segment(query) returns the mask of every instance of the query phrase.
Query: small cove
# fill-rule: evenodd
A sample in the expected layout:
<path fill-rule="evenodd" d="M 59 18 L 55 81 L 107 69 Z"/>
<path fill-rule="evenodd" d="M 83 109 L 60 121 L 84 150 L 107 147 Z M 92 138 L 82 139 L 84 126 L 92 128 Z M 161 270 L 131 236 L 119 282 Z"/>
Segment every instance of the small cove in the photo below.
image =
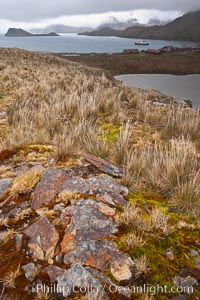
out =
<path fill-rule="evenodd" d="M 193 101 L 193 108 L 200 108 L 200 74 L 196 74 L 179 76 L 174 75 L 156 74 L 129 74 L 125 75 L 116 76 L 115 78 L 122 81 L 125 85 L 138 87 L 146 89 L 146 88 L 150 88 L 158 90 L 164 94 L 174 97 L 179 98 L 188 99 Z"/>

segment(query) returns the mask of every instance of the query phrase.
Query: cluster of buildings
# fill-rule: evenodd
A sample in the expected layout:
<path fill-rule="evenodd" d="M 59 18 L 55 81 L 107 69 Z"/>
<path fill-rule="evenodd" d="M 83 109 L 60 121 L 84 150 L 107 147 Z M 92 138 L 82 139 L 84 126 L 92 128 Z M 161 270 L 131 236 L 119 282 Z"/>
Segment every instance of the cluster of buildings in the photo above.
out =
<path fill-rule="evenodd" d="M 183 48 L 171 46 L 166 46 L 162 48 L 158 49 L 153 49 L 141 50 L 141 51 L 138 49 L 124 49 L 123 53 L 126 54 L 138 54 L 143 52 L 144 53 L 155 54 L 159 55 L 160 54 L 166 53 L 183 52 L 200 52 L 200 44 L 199 44 L 195 47 L 181 47 Z"/>

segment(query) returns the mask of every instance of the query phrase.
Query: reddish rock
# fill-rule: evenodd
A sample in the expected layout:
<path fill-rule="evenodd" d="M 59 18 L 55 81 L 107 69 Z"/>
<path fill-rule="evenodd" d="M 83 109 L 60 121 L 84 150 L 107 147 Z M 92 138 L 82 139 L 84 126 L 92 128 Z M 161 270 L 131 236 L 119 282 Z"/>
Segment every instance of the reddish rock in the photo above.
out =
<path fill-rule="evenodd" d="M 75 248 L 75 246 L 74 237 L 73 237 L 71 232 L 68 229 L 67 231 L 66 229 L 65 234 L 61 243 L 61 252 L 65 254 L 69 252 Z"/>
<path fill-rule="evenodd" d="M 95 166 L 98 169 L 104 173 L 105 173 L 114 177 L 121 178 L 123 175 L 122 169 L 120 169 L 112 165 L 101 158 L 95 156 L 90 154 L 83 153 L 81 156 L 88 162 Z"/>
<path fill-rule="evenodd" d="M 64 182 L 68 177 L 68 176 L 65 172 L 55 169 L 51 168 L 46 170 L 43 174 L 41 178 L 41 180 L 37 185 L 33 194 L 32 193 L 31 202 L 32 200 L 31 206 L 33 209 L 37 209 L 52 202 L 54 202 L 57 195 L 62 187 Z"/>
<path fill-rule="evenodd" d="M 57 281 L 57 277 L 61 276 L 65 273 L 65 269 L 63 269 L 53 265 L 51 265 L 43 269 L 43 272 L 48 274 L 51 282 L 52 284 L 56 282 Z"/>
<path fill-rule="evenodd" d="M 101 241 L 91 241 L 78 244 L 75 249 L 68 253 L 64 257 L 64 263 L 69 266 L 74 263 L 77 263 L 81 265 L 90 267 L 104 272 L 106 270 L 110 268 L 112 274 L 115 279 L 120 282 L 123 281 L 130 281 L 133 276 L 134 268 L 134 264 L 130 257 L 126 254 L 119 251 L 114 243 L 110 241 L 105 240 Z"/>
<path fill-rule="evenodd" d="M 10 157 L 16 153 L 15 151 L 7 149 L 8 150 L 4 150 L 0 151 L 0 162 L 3 162 L 4 164 L 4 160 Z"/>
<path fill-rule="evenodd" d="M 126 207 L 127 205 L 127 201 L 125 200 L 124 199 L 122 195 L 115 193 L 106 193 L 102 194 L 98 194 L 96 197 L 96 200 L 104 203 L 111 206 L 116 207 Z"/>
<path fill-rule="evenodd" d="M 47 218 L 42 218 L 37 221 L 24 230 L 25 235 L 29 237 L 30 238 L 29 240 L 28 247 L 32 250 L 33 254 L 33 258 L 39 259 L 42 260 L 48 260 L 52 258 L 53 258 L 56 246 L 58 242 L 59 238 L 59 236 L 55 228 L 52 224 L 50 224 Z"/>
<path fill-rule="evenodd" d="M 173 251 L 170 249 L 165 252 L 166 258 L 170 261 L 174 261 L 175 258 L 174 255 Z"/>
<path fill-rule="evenodd" d="M 108 265 L 107 265 L 111 257 L 112 251 L 113 253 L 113 247 L 115 250 L 115 247 L 113 243 L 105 240 L 106 241 L 92 241 L 79 244 L 75 249 L 64 256 L 64 262 L 66 265 L 70 265 L 74 263 L 77 263 L 83 265 L 92 267 L 99 270 L 104 271 L 107 269 Z"/>
<path fill-rule="evenodd" d="M 65 209 L 60 218 L 64 220 L 70 216 L 71 216 L 71 220 L 70 224 L 66 227 L 66 232 L 70 231 L 71 232 L 75 242 L 76 243 L 80 241 L 87 241 L 111 237 L 117 232 L 117 226 L 111 218 L 106 217 L 103 213 L 99 211 L 99 207 L 97 203 L 93 200 L 87 199 L 88 200 L 81 199 L 73 205 L 71 205 Z"/>
<path fill-rule="evenodd" d="M 134 263 L 130 257 L 126 254 L 121 252 L 113 256 L 112 257 L 110 267 L 111 273 L 112 275 L 118 282 L 129 281 L 132 279 L 134 270 Z"/>
<path fill-rule="evenodd" d="M 107 205 L 100 203 L 95 203 L 94 207 L 106 216 L 111 217 L 115 216 L 116 212 L 116 210 L 112 208 Z"/>
<path fill-rule="evenodd" d="M 103 176 L 93 177 L 86 179 L 80 177 L 70 176 L 65 172 L 60 170 L 54 169 L 47 169 L 42 176 L 40 181 L 37 185 L 33 194 L 31 198 L 32 202 L 31 204 L 32 208 L 37 209 L 52 202 L 54 202 L 57 195 L 58 194 L 63 191 L 74 192 L 82 194 L 90 195 L 94 195 L 101 194 L 106 192 L 110 192 L 120 194 L 127 196 L 128 194 L 128 190 L 126 187 L 122 186 L 115 181 L 109 176 Z"/>

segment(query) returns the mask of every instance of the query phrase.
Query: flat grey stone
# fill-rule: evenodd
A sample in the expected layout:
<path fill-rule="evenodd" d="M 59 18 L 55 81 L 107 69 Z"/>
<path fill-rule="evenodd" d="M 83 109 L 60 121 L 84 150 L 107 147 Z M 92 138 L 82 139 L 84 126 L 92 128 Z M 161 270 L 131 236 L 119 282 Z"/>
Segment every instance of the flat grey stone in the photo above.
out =
<path fill-rule="evenodd" d="M 12 181 L 12 179 L 8 178 L 2 178 L 4 179 L 0 179 L 0 200 L 2 200 L 4 196 L 5 196 L 8 191 Z"/>
<path fill-rule="evenodd" d="M 72 264 L 70 268 L 71 269 L 66 270 L 64 274 L 62 274 L 64 275 L 56 277 L 59 288 L 62 292 L 63 293 L 63 297 L 67 297 L 71 295 L 73 292 L 73 287 L 86 288 L 86 292 L 89 286 L 90 287 L 94 287 L 101 291 L 103 291 L 103 287 L 99 281 L 90 274 L 92 273 L 89 272 L 79 264 Z"/>

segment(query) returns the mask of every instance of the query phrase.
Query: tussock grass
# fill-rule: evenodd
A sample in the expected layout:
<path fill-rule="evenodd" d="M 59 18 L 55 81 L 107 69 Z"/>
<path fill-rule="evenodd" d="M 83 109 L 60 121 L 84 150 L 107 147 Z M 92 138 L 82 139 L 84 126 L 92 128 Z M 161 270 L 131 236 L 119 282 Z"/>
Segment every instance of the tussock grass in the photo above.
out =
<path fill-rule="evenodd" d="M 89 153 L 97 156 L 106 159 L 109 157 L 110 151 L 104 132 L 103 131 L 100 137 L 97 133 L 97 129 L 90 127 L 85 134 L 85 135 L 82 136 L 82 141 L 83 149 L 87 152 Z"/>
<path fill-rule="evenodd" d="M 20 266 L 20 264 L 17 269 L 14 271 L 12 271 L 6 274 L 5 277 L 3 277 L 0 281 L 2 283 L 5 288 L 10 288 L 12 289 L 16 287 L 16 279 L 21 275 Z"/>
<path fill-rule="evenodd" d="M 80 65 L 71 63 L 54 57 L 24 52 L 24 58 L 21 54 L 19 60 L 22 66 L 20 70 L 14 61 L 15 53 L 13 51 L 11 60 L 3 74 L 4 83 L 4 87 L 16 87 L 15 96 L 15 101 L 8 107 L 8 121 L 10 125 L 10 132 L 8 136 L 11 145 L 16 146 L 20 146 L 32 143 L 57 143 L 64 138 L 69 135 L 68 142 L 73 148 L 77 141 L 72 142 L 72 134 L 70 129 L 79 127 L 80 122 L 88 122 L 92 125 L 99 118 L 99 114 L 104 113 L 109 116 L 121 110 L 120 105 L 121 92 L 118 86 L 111 80 L 101 73 Z M 5 51 L 4 56 L 8 55 L 9 51 Z M 83 132 L 79 131 L 80 139 Z M 22 68 L 26 65 L 26 71 Z M 17 57 L 18 51 L 15 52 Z"/>
<path fill-rule="evenodd" d="M 118 214 L 115 219 L 118 225 L 122 225 L 122 224 L 130 227 L 131 228 L 139 230 L 139 233 L 132 232 L 130 235 L 122 237 L 122 241 L 126 247 L 130 249 L 132 247 L 139 246 L 143 246 L 145 243 L 145 239 L 143 239 L 144 232 L 148 232 L 152 235 L 155 235 L 159 237 L 165 235 L 163 236 L 167 236 L 174 231 L 174 227 L 170 223 L 170 219 L 168 215 L 163 211 L 155 206 L 151 211 L 149 211 L 149 216 L 145 215 L 144 217 L 144 212 L 141 208 L 136 206 L 130 203 L 119 216 Z"/>
<path fill-rule="evenodd" d="M 151 212 L 150 217 L 145 224 L 145 226 L 144 226 L 147 231 L 150 231 L 156 235 L 158 235 L 161 233 L 167 236 L 168 235 L 173 232 L 173 227 L 170 225 L 169 220 L 170 220 L 169 216 L 167 216 L 165 212 L 156 207 L 155 206 Z"/>
<path fill-rule="evenodd" d="M 7 112 L 9 125 L 6 138 L 2 143 L 3 147 L 15 147 L 37 143 L 53 145 L 55 156 L 71 156 L 79 154 L 83 151 L 102 157 L 124 169 L 124 175 L 121 182 L 129 187 L 134 191 L 141 190 L 149 190 L 159 192 L 171 198 L 174 206 L 181 211 L 192 213 L 192 206 L 199 206 L 198 176 L 199 166 L 198 153 L 194 145 L 199 145 L 200 119 L 199 112 L 169 103 L 159 106 L 153 104 L 157 96 L 155 91 L 144 91 L 123 86 L 108 77 L 100 71 L 91 69 L 53 56 L 14 49 L 1 49 L 0 54 L 2 69 L 0 76 L 1 89 L 13 91 L 13 100 L 9 106 Z M 13 194 L 30 192 L 39 179 L 36 174 L 24 174 L 20 177 L 16 178 L 11 189 Z M 144 137 L 138 147 L 134 147 L 134 134 L 133 127 L 135 122 L 147 126 L 150 132 L 159 134 L 159 139 L 146 142 Z M 120 126 L 120 134 L 111 141 L 105 137 L 101 126 L 104 122 L 111 126 Z"/>
<path fill-rule="evenodd" d="M 9 222 L 9 218 L 7 217 L 0 217 L 0 226 L 10 227 L 8 226 Z"/>
<path fill-rule="evenodd" d="M 56 213 L 53 209 L 49 209 L 45 207 L 46 208 L 43 208 L 37 209 L 37 214 L 42 217 L 45 218 L 51 219 L 55 217 Z"/>
<path fill-rule="evenodd" d="M 138 278 L 142 276 L 147 276 L 150 270 L 149 263 L 148 259 L 146 255 L 144 255 L 142 256 L 134 259 L 134 263 L 136 268 L 136 272 L 135 274 L 136 278 Z"/>
<path fill-rule="evenodd" d="M 129 120 L 125 125 L 120 128 L 120 132 L 117 138 L 113 148 L 113 159 L 116 164 L 120 166 L 123 166 L 127 160 L 128 159 L 127 157 L 128 151 L 131 147 L 131 143 L 132 131 L 131 121 Z"/>
<path fill-rule="evenodd" d="M 144 246 L 145 242 L 146 242 L 143 236 L 144 236 L 144 233 L 138 233 L 134 232 L 132 233 L 131 233 L 125 236 L 122 236 L 121 241 L 122 242 L 124 247 L 126 247 L 124 248 L 128 250 L 130 249 L 134 249 L 136 247 L 140 247 Z"/>
<path fill-rule="evenodd" d="M 129 204 L 124 210 L 123 212 L 115 217 L 117 224 L 124 224 L 130 226 L 130 225 L 135 226 L 141 227 L 140 226 L 142 223 L 142 213 L 140 208 L 135 206 L 134 204 Z"/>
<path fill-rule="evenodd" d="M 6 231 L 2 232 L 0 236 L 0 240 L 1 240 L 3 244 L 5 244 L 12 239 L 13 239 L 17 232 L 13 229 L 11 228 L 7 229 Z"/>
<path fill-rule="evenodd" d="M 200 215 L 200 175 L 199 171 L 198 171 L 186 181 L 182 183 L 180 183 L 174 191 L 172 195 L 172 197 L 171 202 L 174 207 L 178 209 L 179 212 L 182 212 L 191 215 L 196 215 L 198 218 Z"/>
<path fill-rule="evenodd" d="M 138 185 L 142 184 L 149 188 L 153 188 L 166 194 L 170 195 L 177 187 L 181 183 L 187 182 L 190 177 L 195 175 L 199 168 L 198 157 L 197 152 L 193 143 L 188 140 L 183 138 L 179 139 L 173 139 L 168 143 L 162 144 L 160 143 L 150 147 L 145 147 L 140 150 L 129 151 L 127 163 L 124 165 L 125 173 L 125 177 L 133 178 L 133 182 L 135 181 Z"/>
<path fill-rule="evenodd" d="M 187 109 L 187 108 L 171 106 L 171 107 L 167 109 L 166 114 L 166 125 L 163 129 L 162 132 L 163 136 L 172 137 L 180 137 L 184 136 L 185 138 L 189 138 L 194 141 L 199 140 L 200 136 L 200 116 L 199 111 L 196 111 L 191 109 Z"/>
<path fill-rule="evenodd" d="M 23 220 L 27 218 L 31 215 L 31 211 L 33 211 L 29 208 L 25 208 L 27 209 L 24 209 L 16 214 L 15 219 L 14 217 L 14 222 L 19 222 L 17 221 Z"/>

